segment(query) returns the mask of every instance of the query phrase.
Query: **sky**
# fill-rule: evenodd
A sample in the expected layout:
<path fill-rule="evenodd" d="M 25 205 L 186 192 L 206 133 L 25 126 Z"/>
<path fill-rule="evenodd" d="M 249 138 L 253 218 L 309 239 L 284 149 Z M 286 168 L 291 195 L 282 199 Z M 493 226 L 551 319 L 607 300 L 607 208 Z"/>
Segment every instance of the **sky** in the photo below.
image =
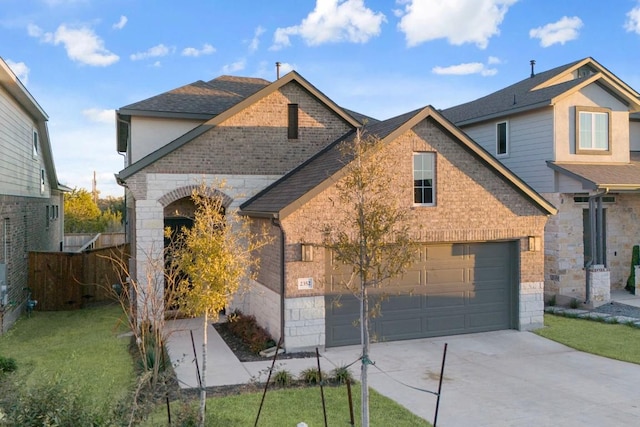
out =
<path fill-rule="evenodd" d="M 224 74 L 276 80 L 276 62 L 281 62 L 281 76 L 293 69 L 339 105 L 382 120 L 427 105 L 440 109 L 476 99 L 530 76 L 532 59 L 538 72 L 590 56 L 631 86 L 640 91 L 640 0 L 581 1 L 577 0 L 179 0 L 0 0 L 0 54 L 49 116 L 48 126 L 59 181 L 66 186 L 91 190 L 94 172 L 101 197 L 124 195 L 113 175 L 123 169 L 125 159 L 116 152 L 115 111 L 121 107 L 199 80 L 207 81 Z"/>

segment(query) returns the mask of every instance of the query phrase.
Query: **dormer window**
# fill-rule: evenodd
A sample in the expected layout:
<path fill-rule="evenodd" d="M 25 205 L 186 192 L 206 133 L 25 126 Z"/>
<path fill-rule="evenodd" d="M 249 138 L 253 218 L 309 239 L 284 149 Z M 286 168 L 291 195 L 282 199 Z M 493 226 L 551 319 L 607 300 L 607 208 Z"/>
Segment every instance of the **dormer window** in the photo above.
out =
<path fill-rule="evenodd" d="M 586 107 L 576 107 L 576 154 L 611 154 L 611 114 L 610 110 L 602 108 Z"/>

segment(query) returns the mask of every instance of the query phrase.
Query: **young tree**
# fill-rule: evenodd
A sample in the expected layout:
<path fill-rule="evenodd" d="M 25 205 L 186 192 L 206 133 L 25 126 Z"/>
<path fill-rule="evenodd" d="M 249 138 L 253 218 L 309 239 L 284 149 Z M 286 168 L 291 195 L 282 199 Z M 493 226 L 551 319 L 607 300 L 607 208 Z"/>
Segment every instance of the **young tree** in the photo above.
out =
<path fill-rule="evenodd" d="M 255 275 L 257 271 L 259 259 L 251 253 L 268 243 L 266 230 L 259 234 L 252 233 L 248 218 L 239 216 L 236 211 L 225 213 L 221 191 L 202 185 L 191 194 L 196 208 L 195 218 L 192 228 L 183 230 L 181 235 L 182 243 L 172 255 L 174 265 L 185 275 L 178 288 L 178 304 L 181 311 L 194 316 L 203 316 L 203 336 L 201 377 L 200 425 L 205 426 L 207 350 L 207 329 L 210 320 L 217 320 L 220 311 L 224 309 L 238 290 L 242 281 Z M 224 190 L 225 184 L 218 185 L 218 190 Z"/>
<path fill-rule="evenodd" d="M 328 225 L 325 230 L 324 245 L 331 250 L 335 260 L 351 268 L 351 276 L 343 284 L 360 300 L 360 326 L 362 351 L 361 368 L 361 393 L 362 427 L 369 427 L 369 403 L 367 373 L 370 339 L 369 320 L 377 309 L 377 304 L 370 306 L 369 289 L 382 287 L 392 278 L 400 276 L 411 264 L 415 255 L 415 243 L 411 241 L 407 221 L 408 207 L 402 207 L 397 198 L 398 183 L 394 181 L 394 167 L 384 155 L 382 141 L 371 135 L 363 136 L 360 130 L 354 140 L 341 145 L 342 158 L 345 163 L 344 175 L 336 184 L 339 200 L 337 217 L 342 219 L 335 225 Z"/>

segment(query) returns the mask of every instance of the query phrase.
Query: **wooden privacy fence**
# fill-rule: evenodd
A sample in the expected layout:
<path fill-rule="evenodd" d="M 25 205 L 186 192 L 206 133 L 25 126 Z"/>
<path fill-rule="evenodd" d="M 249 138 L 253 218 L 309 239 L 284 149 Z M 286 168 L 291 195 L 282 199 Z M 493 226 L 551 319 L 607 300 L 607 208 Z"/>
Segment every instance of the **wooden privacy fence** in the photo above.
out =
<path fill-rule="evenodd" d="M 130 252 L 129 244 L 123 244 L 80 253 L 62 252 L 29 252 L 29 284 L 32 294 L 32 299 L 37 301 L 36 310 L 48 311 L 78 309 L 91 304 L 114 300 L 112 285 L 121 283 L 126 272 L 121 266 L 127 266 Z"/>

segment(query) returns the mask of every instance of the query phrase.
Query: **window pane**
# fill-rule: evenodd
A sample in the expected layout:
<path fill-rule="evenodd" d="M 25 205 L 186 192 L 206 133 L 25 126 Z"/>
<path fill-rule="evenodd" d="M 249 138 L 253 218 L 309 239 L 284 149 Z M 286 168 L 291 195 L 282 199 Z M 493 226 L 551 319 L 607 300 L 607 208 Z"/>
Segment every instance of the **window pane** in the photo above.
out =
<path fill-rule="evenodd" d="M 594 148 L 606 150 L 608 149 L 608 118 L 607 114 L 598 113 L 594 115 Z"/>
<path fill-rule="evenodd" d="M 434 178 L 434 153 L 415 153 L 413 161 L 414 169 L 413 173 L 414 185 L 414 203 L 419 204 L 433 204 L 434 200 L 433 194 Z"/>
<path fill-rule="evenodd" d="M 498 123 L 497 126 L 497 146 L 496 150 L 497 154 L 507 154 L 507 123 Z"/>
<path fill-rule="evenodd" d="M 580 144 L 580 148 L 584 149 L 588 149 L 592 148 L 592 137 L 591 132 L 592 128 L 591 113 L 580 112 L 579 129 L 580 134 L 579 137 Z"/>

